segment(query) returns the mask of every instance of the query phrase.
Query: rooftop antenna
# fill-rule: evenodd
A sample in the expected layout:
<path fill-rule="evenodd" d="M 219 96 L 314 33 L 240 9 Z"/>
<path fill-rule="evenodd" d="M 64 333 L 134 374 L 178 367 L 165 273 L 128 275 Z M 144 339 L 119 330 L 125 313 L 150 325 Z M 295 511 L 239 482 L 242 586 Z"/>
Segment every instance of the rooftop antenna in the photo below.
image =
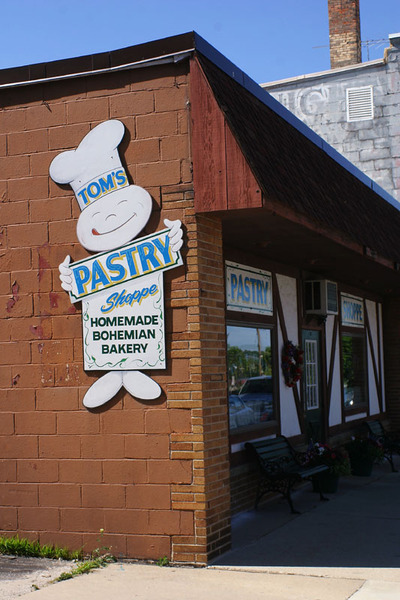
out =
<path fill-rule="evenodd" d="M 389 39 L 387 38 L 382 38 L 384 39 L 370 40 L 366 40 L 361 42 L 362 47 L 366 48 L 367 54 L 367 61 L 371 60 L 370 59 L 370 48 L 374 46 L 378 48 L 384 45 L 389 43 Z M 312 49 L 328 48 L 330 46 L 328 45 L 320 45 L 316 46 L 313 46 Z"/>
<path fill-rule="evenodd" d="M 366 40 L 361 42 L 362 47 L 365 47 L 367 51 L 367 61 L 371 60 L 370 59 L 370 47 L 376 46 L 377 48 L 380 47 L 389 42 L 388 38 L 383 38 L 385 39 L 373 40 Z"/>

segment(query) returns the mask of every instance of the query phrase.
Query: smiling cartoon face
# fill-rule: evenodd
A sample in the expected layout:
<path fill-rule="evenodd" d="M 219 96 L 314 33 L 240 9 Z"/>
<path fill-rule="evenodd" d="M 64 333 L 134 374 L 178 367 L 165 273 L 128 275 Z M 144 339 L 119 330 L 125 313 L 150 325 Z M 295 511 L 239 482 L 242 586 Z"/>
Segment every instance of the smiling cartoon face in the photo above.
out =
<path fill-rule="evenodd" d="M 77 234 L 79 241 L 87 250 L 96 252 L 111 250 L 127 243 L 138 235 L 146 224 L 150 216 L 152 207 L 152 199 L 148 192 L 139 186 L 131 185 L 103 197 L 92 203 L 83 210 L 78 220 L 77 227 Z"/>

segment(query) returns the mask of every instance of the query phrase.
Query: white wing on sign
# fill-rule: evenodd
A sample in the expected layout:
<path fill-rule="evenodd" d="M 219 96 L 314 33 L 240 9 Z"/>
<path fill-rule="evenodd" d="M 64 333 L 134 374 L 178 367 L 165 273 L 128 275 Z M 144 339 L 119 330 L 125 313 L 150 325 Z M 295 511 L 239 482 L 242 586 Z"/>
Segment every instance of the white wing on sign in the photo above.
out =
<path fill-rule="evenodd" d="M 122 378 L 122 372 L 118 371 L 111 371 L 106 374 L 95 382 L 88 390 L 85 395 L 83 401 L 84 406 L 88 408 L 96 408 L 103 405 L 115 396 L 121 388 L 123 383 Z"/>
<path fill-rule="evenodd" d="M 133 396 L 140 399 L 147 400 L 158 398 L 160 396 L 162 391 L 160 386 L 152 379 L 140 371 L 128 371 L 123 373 L 123 384 L 126 390 Z"/>

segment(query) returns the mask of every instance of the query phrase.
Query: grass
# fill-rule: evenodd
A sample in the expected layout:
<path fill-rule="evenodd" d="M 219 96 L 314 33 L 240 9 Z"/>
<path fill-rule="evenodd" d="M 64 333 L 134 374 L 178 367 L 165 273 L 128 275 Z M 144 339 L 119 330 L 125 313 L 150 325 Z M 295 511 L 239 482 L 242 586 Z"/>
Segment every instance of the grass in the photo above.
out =
<path fill-rule="evenodd" d="M 110 548 L 102 545 L 102 540 L 104 533 L 104 529 L 100 529 L 100 535 L 98 539 L 99 546 L 91 553 L 90 558 L 85 561 L 79 563 L 76 568 L 69 572 L 64 572 L 54 581 L 63 581 L 89 572 L 95 569 L 103 567 L 112 562 L 116 562 L 116 558 L 109 552 Z"/>
<path fill-rule="evenodd" d="M 37 541 L 33 541 L 17 536 L 9 538 L 0 536 L 0 554 L 55 559 L 60 559 L 70 561 L 80 561 L 72 571 L 68 572 L 64 572 L 57 578 L 53 581 L 63 581 L 105 566 L 110 563 L 116 561 L 115 557 L 109 553 L 109 549 L 103 546 L 95 549 L 87 560 L 83 560 L 84 556 L 82 550 L 73 551 L 53 545 L 42 545 Z M 100 536 L 98 541 L 101 541 L 104 531 L 100 529 Z"/>
<path fill-rule="evenodd" d="M 106 555 L 95 558 L 89 559 L 86 561 L 80 563 L 76 568 L 69 572 L 64 572 L 54 581 L 62 581 L 67 580 L 82 574 L 88 573 L 94 569 L 101 568 L 112 562 L 114 562 L 117 560 L 111 555 Z"/>
<path fill-rule="evenodd" d="M 0 536 L 0 554 L 4 554 L 20 556 L 47 558 L 53 559 L 74 560 L 79 560 L 83 558 L 83 554 L 81 550 L 71 552 L 67 548 L 63 548 L 53 545 L 42 545 L 37 541 L 33 541 L 17 536 L 9 538 Z"/>

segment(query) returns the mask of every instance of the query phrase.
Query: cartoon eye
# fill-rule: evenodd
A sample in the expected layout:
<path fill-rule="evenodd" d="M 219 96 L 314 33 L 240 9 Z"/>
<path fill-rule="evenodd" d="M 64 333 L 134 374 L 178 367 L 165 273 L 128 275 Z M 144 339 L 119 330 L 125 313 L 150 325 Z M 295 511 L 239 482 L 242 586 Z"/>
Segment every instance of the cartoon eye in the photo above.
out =
<path fill-rule="evenodd" d="M 126 200 L 122 200 L 117 203 L 117 205 L 120 205 L 124 203 L 125 203 L 129 202 L 125 199 Z"/>
<path fill-rule="evenodd" d="M 100 212 L 95 212 L 97 213 L 93 213 L 92 218 L 97 217 L 95 216 L 100 215 Z"/>
<path fill-rule="evenodd" d="M 105 219 L 106 222 L 109 218 L 113 217 L 116 217 L 116 214 L 112 213 L 108 215 L 107 216 Z"/>

